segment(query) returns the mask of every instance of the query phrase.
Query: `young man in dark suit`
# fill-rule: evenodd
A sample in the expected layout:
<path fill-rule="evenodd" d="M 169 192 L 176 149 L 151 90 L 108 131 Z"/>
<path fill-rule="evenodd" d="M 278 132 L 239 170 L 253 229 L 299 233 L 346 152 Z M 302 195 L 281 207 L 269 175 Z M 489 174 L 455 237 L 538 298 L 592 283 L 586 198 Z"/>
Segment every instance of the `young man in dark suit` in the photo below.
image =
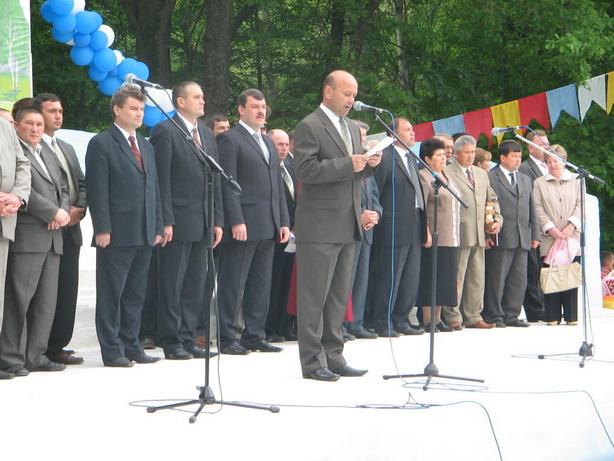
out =
<path fill-rule="evenodd" d="M 6 280 L 5 303 L 6 308 L 0 340 L 0 369 L 18 376 L 26 376 L 29 372 L 42 371 L 62 371 L 66 365 L 50 361 L 45 354 L 54 316 L 58 285 L 58 270 L 63 247 L 61 229 L 69 223 L 69 199 L 68 190 L 63 180 L 58 161 L 53 154 L 42 150 L 41 141 L 44 128 L 43 114 L 36 109 L 31 107 L 20 110 L 16 117 L 16 131 L 21 141 L 24 153 L 31 165 L 31 191 L 27 208 L 22 207 L 18 213 L 14 240 L 10 245 Z"/>
<path fill-rule="evenodd" d="M 214 175 L 214 216 L 207 216 L 207 160 L 197 147 L 202 147 L 206 154 L 218 161 L 217 147 L 212 131 L 198 118 L 204 115 L 205 100 L 203 90 L 196 82 L 181 82 L 173 90 L 173 100 L 177 111 L 173 119 L 184 131 L 179 130 L 169 119 L 156 126 L 151 141 L 155 151 L 160 189 L 164 229 L 164 239 L 158 251 L 158 299 L 157 344 L 164 349 L 166 358 L 176 360 L 205 357 L 207 353 L 196 345 L 196 329 L 203 305 L 203 301 L 208 247 L 217 245 L 222 238 L 223 216 L 220 180 L 219 175 Z M 214 231 L 214 242 L 209 241 L 210 225 Z"/>
<path fill-rule="evenodd" d="M 487 249 L 485 253 L 486 275 L 484 302 L 484 317 L 488 323 L 493 323 L 498 327 L 512 326 L 517 327 L 526 327 L 530 324 L 518 318 L 521 310 L 527 281 L 527 263 L 529 249 L 538 247 L 540 234 L 533 206 L 531 180 L 525 175 L 518 173 L 522 157 L 522 148 L 519 143 L 513 140 L 505 140 L 499 145 L 500 164 L 488 173 L 491 186 L 497 196 L 505 225 L 501 229 L 497 238 L 491 237 L 487 243 Z"/>
<path fill-rule="evenodd" d="M 79 271 L 79 256 L 82 243 L 82 236 L 80 222 L 84 216 L 87 205 L 85 179 L 74 148 L 69 144 L 56 137 L 55 133 L 63 126 L 63 109 L 61 101 L 55 94 L 43 93 L 34 99 L 33 106 L 37 108 L 42 112 L 45 122 L 45 130 L 41 144 L 43 149 L 49 154 L 57 157 L 69 191 L 70 203 L 70 223 L 62 229 L 63 245 L 63 253 L 60 259 L 57 300 L 54 320 L 46 354 L 52 361 L 69 365 L 79 364 L 83 363 L 83 358 L 66 353 L 65 348 L 71 341 L 74 328 L 78 291 Z"/>
<path fill-rule="evenodd" d="M 271 277 L 275 241 L 282 243 L 289 239 L 289 220 L 279 163 L 273 142 L 266 136 L 262 136 L 261 129 L 264 125 L 266 112 L 265 96 L 258 90 L 252 89 L 242 92 L 237 102 L 240 121 L 236 126 L 216 136 L 221 165 L 229 175 L 235 178 L 242 188 L 242 195 L 235 195 L 226 182 L 222 184 L 224 208 L 224 221 L 226 228 L 220 249 L 218 300 L 220 327 L 220 351 L 225 354 L 245 355 L 251 350 L 265 352 L 278 352 L 283 350 L 266 342 L 265 326 L 269 304 Z M 236 318 L 241 306 L 245 325 L 238 343 L 235 334 L 237 329 Z"/>
<path fill-rule="evenodd" d="M 138 338 L 141 311 L 145 294 L 149 264 L 153 246 L 162 240 L 163 229 L 158 180 L 153 146 L 135 131 L 142 125 L 145 97 L 135 85 L 123 85 L 112 96 L 111 101 L 114 123 L 110 128 L 95 136 L 88 145 L 86 157 L 86 175 L 87 193 L 94 230 L 94 244 L 97 248 L 96 269 L 96 327 L 104 365 L 112 367 L 130 367 L 134 363 L 152 363 L 160 359 L 145 354 Z"/>

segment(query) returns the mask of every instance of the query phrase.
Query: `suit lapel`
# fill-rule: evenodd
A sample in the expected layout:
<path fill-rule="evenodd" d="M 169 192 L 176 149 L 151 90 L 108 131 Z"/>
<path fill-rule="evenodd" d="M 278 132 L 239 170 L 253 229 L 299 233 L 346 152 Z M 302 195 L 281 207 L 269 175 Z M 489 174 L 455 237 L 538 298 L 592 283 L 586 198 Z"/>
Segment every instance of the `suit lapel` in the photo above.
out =
<path fill-rule="evenodd" d="M 452 164 L 452 168 L 454 173 L 461 182 L 465 183 L 467 187 L 474 191 L 474 187 L 469 180 L 466 175 L 461 166 L 455 161 Z M 475 174 L 474 176 L 474 183 L 475 181 Z"/>
<path fill-rule="evenodd" d="M 189 132 L 188 128 L 182 118 L 176 113 L 173 118 L 179 125 L 183 131 L 181 134 L 182 136 L 187 134 L 191 137 L 193 137 L 192 133 Z M 195 145 L 192 149 L 192 146 L 190 149 L 201 163 L 207 163 L 204 157 L 198 148 Z M 197 122 L 198 134 L 201 146 L 203 146 L 204 151 L 204 145 L 201 134 L 202 130 L 198 126 L 198 120 Z"/>
<path fill-rule="evenodd" d="M 318 116 L 323 124 L 325 132 L 330 136 L 339 149 L 343 156 L 348 156 L 347 149 L 340 134 L 328 116 L 318 107 Z"/>
<path fill-rule="evenodd" d="M 32 166 L 38 173 L 42 178 L 48 182 L 53 183 L 53 182 L 49 177 L 40 164 L 37 158 L 32 154 L 28 148 L 24 146 L 23 150 L 26 156 L 30 161 Z M 46 148 L 43 144 L 43 150 Z M 42 150 L 41 155 L 42 157 Z"/>
<path fill-rule="evenodd" d="M 397 151 L 394 145 L 392 147 L 392 153 L 394 157 L 396 163 L 407 179 L 411 182 L 411 177 L 410 179 L 409 173 L 405 164 L 401 157 Z"/>
<path fill-rule="evenodd" d="M 123 135 L 119 129 L 114 125 L 112 127 L 112 134 L 114 138 L 118 144 L 121 151 L 128 159 L 129 162 L 143 174 L 143 170 L 137 162 L 134 154 L 127 140 Z M 137 142 L 137 147 L 141 148 L 138 144 L 138 136 L 136 136 Z"/>
<path fill-rule="evenodd" d="M 509 192 L 516 196 L 518 195 L 517 190 L 511 185 L 506 176 L 500 168 L 497 168 L 495 172 L 496 175 L 498 179 Z M 515 176 L 518 177 L 518 175 Z M 517 183 L 518 185 L 518 180 Z"/>
<path fill-rule="evenodd" d="M 244 137 L 247 143 L 253 147 L 263 162 L 267 163 L 261 148 L 252 134 L 249 133 L 241 124 L 237 124 L 237 128 L 241 131 L 240 132 Z M 266 145 L 266 140 L 265 143 Z"/>

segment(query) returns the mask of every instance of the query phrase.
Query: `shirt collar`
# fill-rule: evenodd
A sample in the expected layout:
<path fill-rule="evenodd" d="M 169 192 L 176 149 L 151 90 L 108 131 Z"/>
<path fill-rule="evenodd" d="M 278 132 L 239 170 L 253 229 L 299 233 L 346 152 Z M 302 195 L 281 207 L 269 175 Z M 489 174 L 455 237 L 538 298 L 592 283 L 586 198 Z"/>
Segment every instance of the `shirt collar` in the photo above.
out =
<path fill-rule="evenodd" d="M 331 110 L 323 104 L 321 102 L 320 107 L 321 109 L 336 126 L 339 126 L 339 120 L 341 117 L 336 114 Z"/>
<path fill-rule="evenodd" d="M 554 177 L 549 171 L 545 176 L 548 181 L 553 180 L 557 180 L 566 181 L 574 179 L 576 177 L 568 170 L 566 168 L 560 178 L 558 178 Z"/>
<path fill-rule="evenodd" d="M 136 139 L 136 132 L 132 134 L 129 133 L 124 129 L 116 123 L 113 124 L 120 130 L 120 131 L 127 141 L 129 142 L 129 136 L 134 136 Z"/>
<path fill-rule="evenodd" d="M 254 130 L 249 126 L 241 120 L 239 120 L 239 124 L 243 126 L 252 136 L 255 134 L 256 134 L 256 131 Z M 261 133 L 258 133 L 259 134 L 261 135 Z"/>
<path fill-rule="evenodd" d="M 19 140 L 23 146 L 24 146 L 28 149 L 30 153 L 38 155 L 40 155 L 42 148 L 41 144 L 39 142 L 37 145 L 34 149 L 27 143 L 25 142 L 19 138 Z"/>
<path fill-rule="evenodd" d="M 53 145 L 53 141 L 56 140 L 55 134 L 54 136 L 51 136 L 46 133 L 43 133 L 42 137 L 43 141 L 47 143 L 50 147 L 51 146 Z"/>
<path fill-rule="evenodd" d="M 196 126 L 197 129 L 197 125 L 190 122 L 179 112 L 177 110 L 177 114 L 180 118 L 185 124 L 190 134 L 192 134 L 193 130 Z"/>

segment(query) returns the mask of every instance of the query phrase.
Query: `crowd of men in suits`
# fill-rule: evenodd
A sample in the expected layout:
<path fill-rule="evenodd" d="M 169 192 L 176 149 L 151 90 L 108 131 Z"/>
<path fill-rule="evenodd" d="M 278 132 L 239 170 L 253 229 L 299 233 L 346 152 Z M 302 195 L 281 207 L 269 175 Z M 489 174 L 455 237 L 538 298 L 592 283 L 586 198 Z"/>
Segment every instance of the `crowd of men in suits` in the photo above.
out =
<path fill-rule="evenodd" d="M 135 132 L 143 123 L 144 95 L 137 86 L 124 85 L 111 97 L 112 124 L 88 143 L 84 176 L 72 146 L 54 136 L 64 123 L 60 98 L 47 93 L 16 106 L 14 126 L 0 119 L 2 178 L 0 197 L 0 277 L 5 269 L 4 317 L 0 334 L 0 378 L 23 376 L 36 371 L 57 371 L 84 361 L 67 348 L 73 333 L 79 272 L 80 223 L 89 207 L 96 250 L 96 330 L 105 367 L 129 367 L 161 360 L 144 351 L 159 346 L 168 360 L 183 360 L 218 355 L 209 348 L 210 299 L 216 285 L 219 326 L 218 352 L 231 355 L 283 351 L 275 342 L 298 339 L 301 370 L 304 378 L 326 381 L 365 374 L 368 370 L 352 368 L 342 356 L 346 340 L 421 334 L 425 331 L 411 315 L 418 296 L 421 251 L 429 236 L 424 189 L 420 181 L 414 131 L 409 119 L 395 119 L 397 141 L 382 151 L 367 154 L 364 140 L 368 127 L 347 117 L 359 89 L 355 77 L 344 71 L 331 72 L 324 81 L 321 104 L 289 134 L 278 128 L 265 133 L 267 106 L 264 94 L 255 88 L 242 92 L 237 99 L 238 122 L 231 128 L 227 117 L 216 114 L 205 118 L 205 94 L 195 81 L 176 84 L 172 96 L 177 114 L 156 126 L 149 141 Z M 537 284 L 539 232 L 532 213 L 531 185 L 535 177 L 545 173 L 542 153 L 529 147 L 531 157 L 521 164 L 521 146 L 511 140 L 500 145 L 500 166 L 488 173 L 473 165 L 477 141 L 466 134 L 455 139 L 443 134 L 439 135 L 450 163 L 445 170 L 470 206 L 460 213 L 458 305 L 444 307 L 445 330 L 529 325 L 518 318 L 523 304 L 529 321 L 543 320 L 543 301 Z M 242 190 L 214 170 L 219 166 Z M 532 141 L 548 144 L 543 132 Z"/>

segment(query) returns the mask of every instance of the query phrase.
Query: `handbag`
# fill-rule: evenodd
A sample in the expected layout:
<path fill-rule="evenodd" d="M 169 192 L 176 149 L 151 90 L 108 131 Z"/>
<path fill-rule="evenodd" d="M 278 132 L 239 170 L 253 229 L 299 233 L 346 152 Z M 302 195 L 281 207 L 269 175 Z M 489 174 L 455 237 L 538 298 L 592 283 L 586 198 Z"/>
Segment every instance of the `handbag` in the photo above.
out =
<path fill-rule="evenodd" d="M 547 294 L 560 292 L 579 287 L 582 282 L 581 266 L 578 262 L 574 262 L 567 265 L 545 267 L 540 270 L 540 283 L 543 293 Z"/>

